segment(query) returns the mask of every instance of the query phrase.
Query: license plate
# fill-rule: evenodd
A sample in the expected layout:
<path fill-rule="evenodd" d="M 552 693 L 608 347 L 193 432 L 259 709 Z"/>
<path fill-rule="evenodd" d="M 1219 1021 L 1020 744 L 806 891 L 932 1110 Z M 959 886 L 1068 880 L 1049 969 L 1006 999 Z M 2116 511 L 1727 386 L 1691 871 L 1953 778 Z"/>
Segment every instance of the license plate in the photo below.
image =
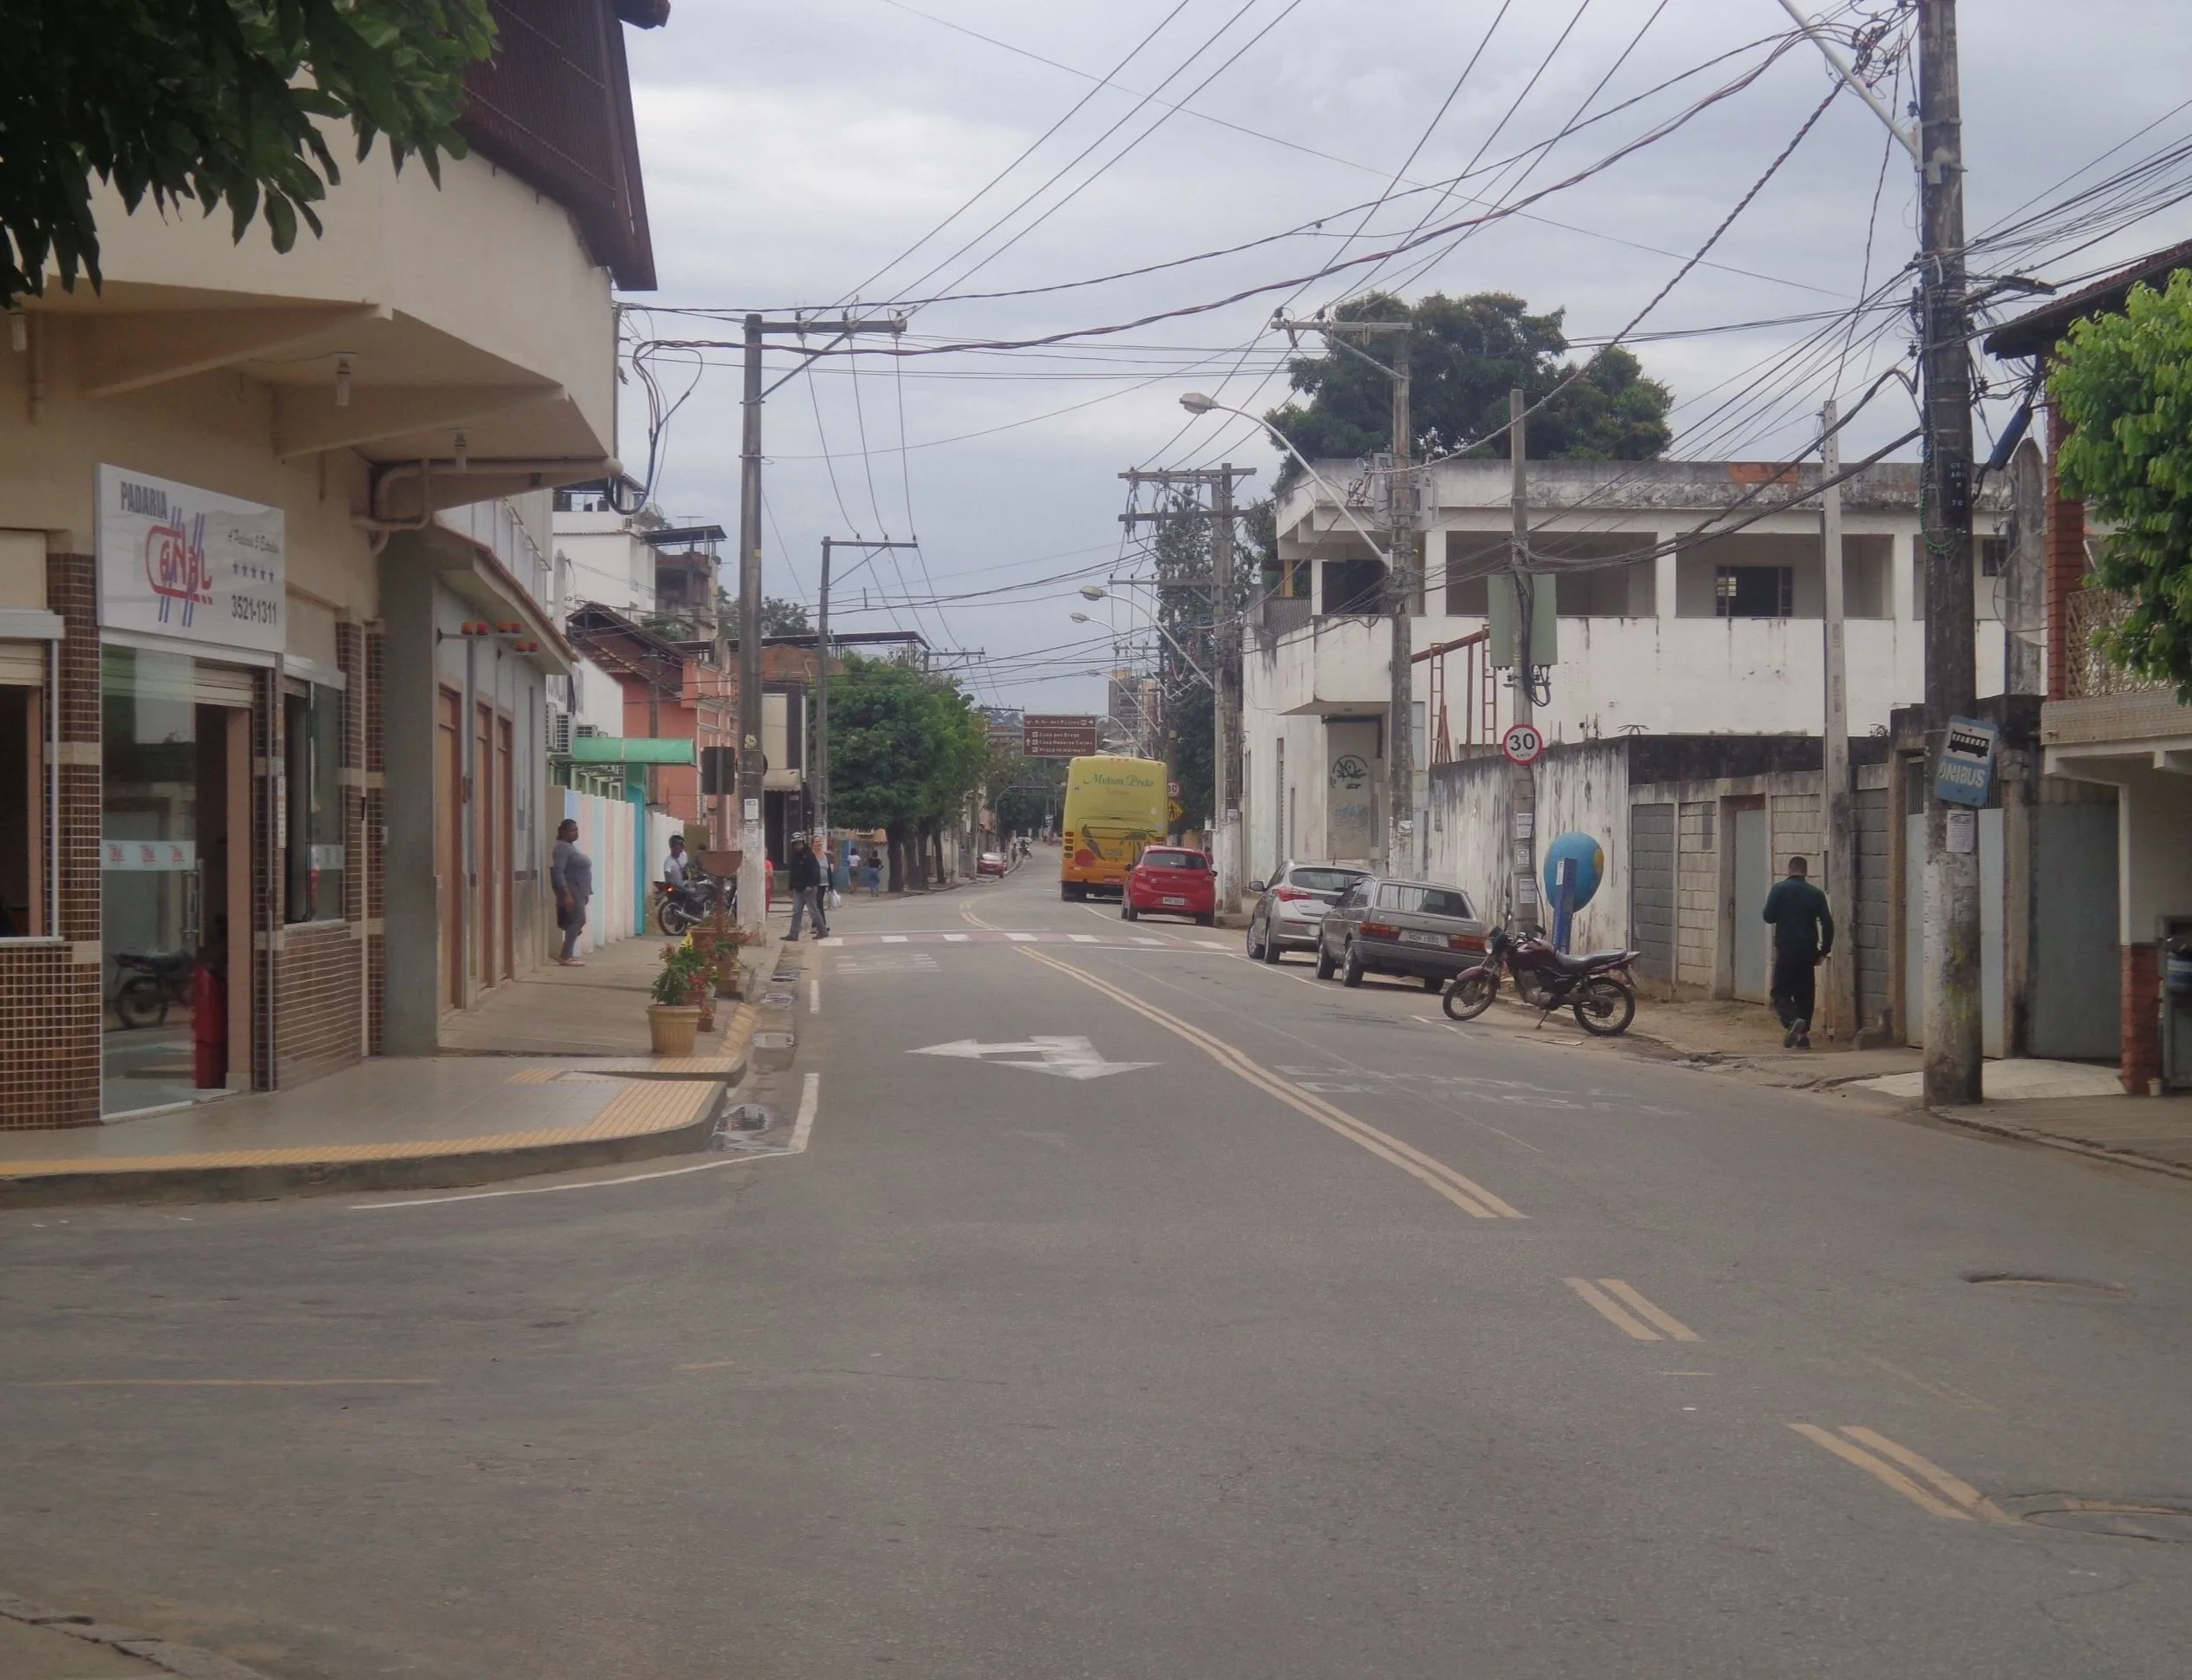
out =
<path fill-rule="evenodd" d="M 1183 897 L 1169 896 L 1162 899 L 1161 902 L 1168 906 L 1184 906 L 1188 900 Z"/>
<path fill-rule="evenodd" d="M 1400 934 L 1400 941 L 1404 944 L 1444 947 L 1447 942 L 1444 936 L 1433 932 L 1412 930 L 1403 930 Z"/>

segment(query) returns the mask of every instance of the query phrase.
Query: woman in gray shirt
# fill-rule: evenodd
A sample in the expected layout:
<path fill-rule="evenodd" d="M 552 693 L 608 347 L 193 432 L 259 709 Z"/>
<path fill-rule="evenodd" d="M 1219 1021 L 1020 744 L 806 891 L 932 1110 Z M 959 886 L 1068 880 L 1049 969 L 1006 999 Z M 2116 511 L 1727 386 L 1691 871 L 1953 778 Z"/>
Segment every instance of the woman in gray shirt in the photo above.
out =
<path fill-rule="evenodd" d="M 575 955 L 579 939 L 586 926 L 587 907 L 592 893 L 592 860 L 576 847 L 579 826 L 574 819 L 566 819 L 559 827 L 552 856 L 551 876 L 558 908 L 558 924 L 564 932 L 563 950 L 556 960 L 564 966 L 585 965 Z"/>

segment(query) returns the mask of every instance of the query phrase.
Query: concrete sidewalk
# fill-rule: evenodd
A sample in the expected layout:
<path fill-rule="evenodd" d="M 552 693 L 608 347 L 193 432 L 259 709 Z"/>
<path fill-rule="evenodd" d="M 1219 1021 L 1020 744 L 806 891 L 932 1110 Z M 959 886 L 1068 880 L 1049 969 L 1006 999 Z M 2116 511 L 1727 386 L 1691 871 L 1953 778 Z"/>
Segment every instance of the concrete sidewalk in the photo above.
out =
<path fill-rule="evenodd" d="M 2192 1097 L 2130 1097 L 2122 1091 L 2113 1065 L 2021 1058 L 1989 1060 L 1981 1072 L 1985 1099 L 1980 1104 L 1927 1110 L 1940 1120 L 1996 1135 L 2192 1178 Z M 1655 1046 L 1694 1066 L 1730 1072 L 1755 1082 L 1825 1091 L 1893 1112 L 1922 1111 L 1922 1050 L 1905 1046 L 1866 1050 L 1825 1048 L 1806 1052 L 1782 1049 L 1780 1027 L 1763 1006 L 1720 1000 L 1641 1003 L 1630 1048 L 1650 1054 Z"/>

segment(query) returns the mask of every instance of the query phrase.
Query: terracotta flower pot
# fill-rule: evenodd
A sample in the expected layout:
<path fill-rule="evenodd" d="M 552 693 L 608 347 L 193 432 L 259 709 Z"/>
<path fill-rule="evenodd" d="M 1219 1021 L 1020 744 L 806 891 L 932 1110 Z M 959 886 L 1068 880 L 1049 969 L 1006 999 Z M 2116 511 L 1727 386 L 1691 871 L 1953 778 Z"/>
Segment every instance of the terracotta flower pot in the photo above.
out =
<path fill-rule="evenodd" d="M 701 1011 L 697 1006 L 651 1004 L 647 1010 L 650 1028 L 652 1055 L 690 1057 L 694 1052 Z"/>

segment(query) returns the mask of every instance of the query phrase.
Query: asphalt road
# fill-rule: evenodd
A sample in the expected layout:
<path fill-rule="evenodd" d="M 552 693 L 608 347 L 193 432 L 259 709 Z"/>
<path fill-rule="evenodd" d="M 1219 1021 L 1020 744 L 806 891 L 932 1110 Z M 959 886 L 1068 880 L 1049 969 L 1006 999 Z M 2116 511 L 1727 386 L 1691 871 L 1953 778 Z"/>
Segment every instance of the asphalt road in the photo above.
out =
<path fill-rule="evenodd" d="M 1489 1023 L 1451 1030 L 1422 991 L 1374 981 L 1357 991 L 1244 960 L 1237 936 L 1059 903 L 1042 852 L 1010 881 L 847 914 L 820 961 L 797 1064 L 766 1093 L 785 1135 L 813 1082 L 805 1153 L 657 1177 L 684 1160 L 511 1186 L 531 1193 L 0 1214 L 0 1585 L 222 1648 L 276 1676 L 566 1680 L 638 1677 L 2162 1677 L 2192 1667 L 2192 1514 L 2191 1278 L 2192 1186 L 1953 1132 Z"/>

